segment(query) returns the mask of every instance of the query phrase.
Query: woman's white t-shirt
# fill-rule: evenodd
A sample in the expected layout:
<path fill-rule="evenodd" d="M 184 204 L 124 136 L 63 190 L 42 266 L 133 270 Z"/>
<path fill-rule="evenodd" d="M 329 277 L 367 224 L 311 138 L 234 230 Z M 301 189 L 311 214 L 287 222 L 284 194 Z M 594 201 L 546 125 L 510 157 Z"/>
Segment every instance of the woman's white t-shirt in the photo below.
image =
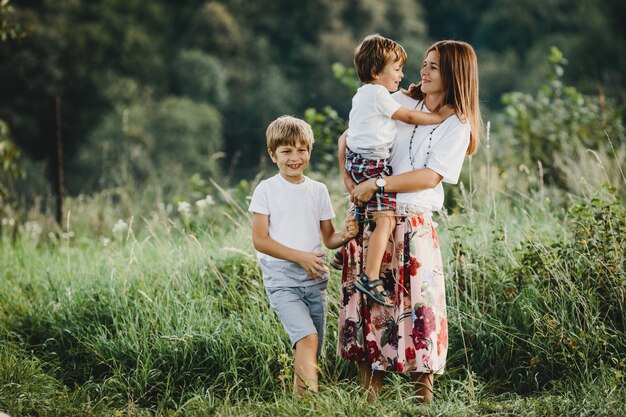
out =
<path fill-rule="evenodd" d="M 444 193 L 442 182 L 457 184 L 470 139 L 470 126 L 468 122 L 463 122 L 456 116 L 451 116 L 438 126 L 432 134 L 432 140 L 428 148 L 430 133 L 436 125 L 411 125 L 397 120 L 397 133 L 394 145 L 391 152 L 389 162 L 393 169 L 394 175 L 408 172 L 426 166 L 442 176 L 443 180 L 434 188 L 415 192 L 397 193 L 398 206 L 408 205 L 415 209 L 423 209 L 437 211 L 443 207 Z M 397 92 L 391 95 L 399 104 L 410 109 L 417 109 L 425 112 L 429 110 L 419 102 L 401 92 Z M 411 135 L 413 135 L 413 142 L 410 147 Z"/>

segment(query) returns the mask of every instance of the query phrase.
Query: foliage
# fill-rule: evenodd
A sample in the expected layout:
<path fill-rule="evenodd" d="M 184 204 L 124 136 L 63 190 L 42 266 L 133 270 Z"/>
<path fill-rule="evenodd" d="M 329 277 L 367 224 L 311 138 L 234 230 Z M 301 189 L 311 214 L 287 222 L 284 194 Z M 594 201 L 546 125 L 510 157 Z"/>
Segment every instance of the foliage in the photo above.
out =
<path fill-rule="evenodd" d="M 131 90 L 140 88 L 133 80 L 120 79 L 119 89 L 110 92 L 117 104 L 116 112 L 108 115 L 94 131 L 90 139 L 91 149 L 80 154 L 80 163 L 89 174 L 90 179 L 101 188 L 112 187 L 132 182 L 143 184 L 147 182 L 161 182 L 165 189 L 172 187 L 183 178 L 188 178 L 197 173 L 210 177 L 217 177 L 220 173 L 218 160 L 220 156 L 222 123 L 219 112 L 212 106 L 186 98 L 170 96 L 156 102 L 149 92 L 144 92 L 142 100 L 128 99 L 124 98 L 124 86 Z"/>
<path fill-rule="evenodd" d="M 524 2 L 513 0 L 475 0 L 470 2 L 458 0 L 436 3 L 423 1 L 426 21 L 430 23 L 428 30 L 431 39 L 463 39 L 477 47 L 481 71 L 481 101 L 491 110 L 500 109 L 500 96 L 509 91 L 533 92 L 543 83 L 545 68 L 544 54 L 546 49 L 552 45 L 563 51 L 570 61 L 570 66 L 564 79 L 566 84 L 574 86 L 585 94 L 595 94 L 600 84 L 608 96 L 623 101 L 625 87 L 624 76 L 626 62 L 623 58 L 626 45 L 626 33 L 620 19 L 626 14 L 625 2 L 618 0 L 604 0 L 599 2 L 558 0 L 528 0 Z"/>
<path fill-rule="evenodd" d="M 19 23 L 14 20 L 15 9 L 9 4 L 11 0 L 0 0 L 0 42 L 4 42 L 10 39 L 17 39 L 25 37 L 25 32 Z"/>
<path fill-rule="evenodd" d="M 0 162 L 2 169 L 0 172 L 0 205 L 4 204 L 6 200 L 10 198 L 13 193 L 12 187 L 13 183 L 16 178 L 24 177 L 25 173 L 18 164 L 21 152 L 9 138 L 9 128 L 5 121 L 0 119 Z M 4 42 L 8 39 L 16 39 L 24 36 L 21 26 L 13 20 L 12 16 L 15 12 L 8 0 L 0 0 L 0 43 Z"/>
<path fill-rule="evenodd" d="M 312 155 L 312 163 L 316 171 L 325 172 L 337 172 L 338 163 L 337 156 L 337 140 L 347 128 L 347 121 L 343 120 L 334 109 L 327 106 L 320 111 L 310 108 L 305 111 L 304 119 L 312 126 L 315 139 Z"/>
<path fill-rule="evenodd" d="M 514 150 L 506 152 L 509 157 L 515 156 L 515 163 L 531 166 L 538 161 L 547 168 L 546 179 L 562 184 L 559 172 L 554 170 L 554 159 L 560 154 L 567 154 L 577 142 L 587 148 L 596 149 L 606 142 L 607 136 L 619 142 L 624 140 L 624 131 L 620 109 L 603 95 L 595 96 L 583 95 L 573 87 L 564 86 L 562 81 L 563 67 L 567 62 L 560 51 L 553 46 L 548 61 L 552 69 L 547 75 L 547 82 L 534 95 L 517 92 L 505 94 L 501 100 L 506 106 L 504 110 L 504 124 L 498 133 L 507 141 L 501 146 L 511 146 Z"/>
<path fill-rule="evenodd" d="M 15 197 L 13 186 L 16 179 L 24 178 L 26 174 L 19 164 L 20 155 L 20 151 L 9 138 L 9 132 L 7 124 L 0 119 L 0 162 L 1 166 L 0 175 L 0 206 Z"/>
<path fill-rule="evenodd" d="M 14 40 L 0 47 L 0 63 L 0 74 L 0 92 L 9 99 L 0 104 L 0 115 L 11 127 L 16 143 L 30 159 L 51 161 L 53 155 L 45 139 L 54 128 L 54 109 L 51 104 L 57 95 L 62 101 L 62 134 L 69 191 L 75 193 L 97 186 L 88 165 L 77 163 L 77 159 L 98 159 L 102 148 L 92 139 L 110 118 L 120 118 L 119 103 L 110 100 L 109 90 L 114 89 L 116 80 L 130 80 L 136 84 L 134 102 L 140 101 L 144 91 L 150 91 L 155 103 L 173 96 L 189 99 L 215 108 L 226 129 L 214 132 L 227 156 L 221 166 L 238 179 L 248 177 L 263 164 L 263 135 L 268 122 L 283 114 L 302 115 L 307 108 L 329 104 L 344 111 L 349 107 L 349 92 L 337 89 L 337 82 L 328 70 L 335 61 L 351 62 L 354 46 L 364 34 L 378 31 L 407 38 L 407 49 L 416 49 L 425 30 L 417 0 L 395 0 L 389 3 L 320 1 L 293 2 L 259 1 L 242 7 L 239 0 L 190 2 L 176 6 L 162 0 L 152 2 L 108 0 L 88 3 L 66 2 L 62 4 L 47 0 L 39 3 L 21 3 L 15 6 L 15 20 L 32 29 L 29 37 L 20 42 Z M 358 8 L 358 21 L 353 20 L 354 8 Z M 413 11 L 409 14 L 399 13 L 400 9 Z"/>
<path fill-rule="evenodd" d="M 440 239 L 445 254 L 450 328 L 449 370 L 436 383 L 437 402 L 427 408 L 416 405 L 408 379 L 389 375 L 381 401 L 372 404 L 359 392 L 356 369 L 336 356 L 339 276 L 332 277 L 329 289 L 328 337 L 321 363 L 322 393 L 301 403 L 290 397 L 290 344 L 268 303 L 250 241 L 250 222 L 243 209 L 251 186 L 244 184 L 234 190 L 219 189 L 214 202 L 128 213 L 139 192 L 124 196 L 122 189 L 98 199 L 84 198 L 67 202 L 73 217 L 68 231 L 53 239 L 39 217 L 21 225 L 13 244 L 10 230 L 0 231 L 0 364 L 0 407 L 15 414 L 52 415 L 97 415 L 119 413 L 126 415 L 305 415 L 313 413 L 328 415 L 368 415 L 383 412 L 392 415 L 527 415 L 572 414 L 619 415 L 624 406 L 625 347 L 623 314 L 625 210 L 608 189 L 578 200 L 567 212 L 549 209 L 545 202 L 532 199 L 509 201 L 505 193 L 498 197 L 495 213 L 480 204 L 437 221 L 446 224 Z M 203 193 L 220 184 L 196 184 Z"/>
<path fill-rule="evenodd" d="M 223 108 L 229 100 L 227 87 L 228 75 L 222 67 L 218 59 L 199 50 L 182 50 L 179 55 L 173 69 L 174 73 L 174 87 L 182 95 L 193 99 L 199 102 L 211 103 L 219 108 Z"/>
<path fill-rule="evenodd" d="M 485 246 L 477 242 L 468 246 L 466 236 L 479 234 L 475 227 L 458 225 L 453 231 L 453 251 L 455 255 L 455 279 L 458 284 L 456 309 L 470 319 L 462 323 L 464 333 L 461 341 L 456 334 L 452 339 L 465 346 L 471 368 L 484 378 L 508 389 L 536 390 L 562 383 L 564 379 L 594 380 L 597 366 L 607 365 L 612 368 L 616 378 L 620 381 L 626 373 L 626 349 L 624 313 L 624 290 L 626 283 L 626 259 L 622 248 L 626 245 L 626 209 L 611 189 L 603 189 L 574 203 L 565 214 L 565 222 L 545 236 L 533 223 L 515 226 L 525 231 L 526 238 L 515 248 L 508 242 L 506 222 L 489 229 Z M 535 222 L 545 222 L 547 214 L 540 209 L 530 209 Z M 476 218 L 473 223 L 484 226 L 484 218 Z"/>

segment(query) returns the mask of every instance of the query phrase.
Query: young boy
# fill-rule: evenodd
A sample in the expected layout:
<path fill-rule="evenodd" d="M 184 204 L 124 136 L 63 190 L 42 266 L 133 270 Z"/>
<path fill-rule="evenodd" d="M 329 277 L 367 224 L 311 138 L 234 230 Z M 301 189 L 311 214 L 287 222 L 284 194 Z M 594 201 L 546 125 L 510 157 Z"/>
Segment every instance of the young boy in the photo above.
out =
<path fill-rule="evenodd" d="M 260 183 L 255 190 L 248 210 L 252 213 L 252 232 L 253 242 L 263 274 L 263 281 L 272 307 L 276 312 L 289 336 L 295 352 L 294 369 L 294 393 L 299 396 L 305 395 L 307 391 L 318 392 L 317 359 L 321 352 L 327 311 L 326 290 L 329 273 L 320 242 L 320 235 L 326 247 L 334 249 L 340 247 L 357 234 L 357 223 L 349 217 L 345 220 L 341 231 L 335 231 L 332 219 L 334 215 L 328 192 L 324 184 L 306 177 L 303 172 L 308 165 L 314 139 L 312 129 L 305 121 L 289 116 L 282 116 L 271 123 L 266 131 L 268 152 L 272 160 L 279 168 L 278 174 Z"/>
<path fill-rule="evenodd" d="M 375 226 L 369 240 L 364 270 L 359 278 L 355 283 L 355 287 L 373 301 L 387 307 L 393 307 L 392 300 L 379 279 L 381 263 L 387 243 L 395 226 L 394 212 L 396 207 L 395 193 L 384 193 L 385 177 L 393 174 L 388 161 L 390 150 L 396 135 L 396 120 L 415 125 L 429 125 L 441 123 L 445 118 L 453 114 L 452 107 L 445 106 L 440 113 L 428 113 L 403 107 L 389 94 L 398 90 L 403 74 L 402 70 L 408 56 L 401 45 L 376 33 L 366 37 L 355 50 L 355 66 L 358 77 L 363 84 L 353 98 L 349 121 L 345 167 L 356 184 L 371 178 L 377 178 L 378 191 L 364 207 L 356 208 L 356 220 L 361 220 L 368 211 Z M 330 262 L 335 266 L 339 261 L 334 259 Z"/>

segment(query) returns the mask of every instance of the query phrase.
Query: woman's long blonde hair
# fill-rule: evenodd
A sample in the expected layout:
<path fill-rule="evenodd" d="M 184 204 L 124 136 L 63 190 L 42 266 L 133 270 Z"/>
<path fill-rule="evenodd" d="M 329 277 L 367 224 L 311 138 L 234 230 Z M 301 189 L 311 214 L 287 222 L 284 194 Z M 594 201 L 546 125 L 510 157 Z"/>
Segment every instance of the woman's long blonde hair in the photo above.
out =
<path fill-rule="evenodd" d="M 482 126 L 482 122 L 479 104 L 479 88 L 477 58 L 474 50 L 471 45 L 465 42 L 452 40 L 443 40 L 435 43 L 427 49 L 425 56 L 433 50 L 439 54 L 439 66 L 442 77 L 443 96 L 441 105 L 451 105 L 459 117 L 470 124 L 470 141 L 467 151 L 468 156 L 473 154 L 478 147 L 480 140 L 480 133 Z M 421 90 L 421 84 L 411 90 L 411 97 L 423 101 L 424 95 Z"/>

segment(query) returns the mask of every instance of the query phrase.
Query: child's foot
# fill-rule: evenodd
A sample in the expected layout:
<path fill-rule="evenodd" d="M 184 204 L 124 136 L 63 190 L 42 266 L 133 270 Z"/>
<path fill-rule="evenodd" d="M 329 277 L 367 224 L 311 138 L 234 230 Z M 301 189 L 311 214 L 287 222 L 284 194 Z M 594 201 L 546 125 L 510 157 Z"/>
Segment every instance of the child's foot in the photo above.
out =
<path fill-rule="evenodd" d="M 383 281 L 381 279 L 375 280 L 370 280 L 365 273 L 362 273 L 358 280 L 354 284 L 356 289 L 365 294 L 373 301 L 377 303 L 386 307 L 393 307 L 390 293 L 384 289 L 383 285 Z"/>
<path fill-rule="evenodd" d="M 343 266 L 343 250 L 339 250 L 335 252 L 333 257 L 332 258 L 329 262 L 329 263 L 334 269 L 338 270 L 342 270 Z"/>

